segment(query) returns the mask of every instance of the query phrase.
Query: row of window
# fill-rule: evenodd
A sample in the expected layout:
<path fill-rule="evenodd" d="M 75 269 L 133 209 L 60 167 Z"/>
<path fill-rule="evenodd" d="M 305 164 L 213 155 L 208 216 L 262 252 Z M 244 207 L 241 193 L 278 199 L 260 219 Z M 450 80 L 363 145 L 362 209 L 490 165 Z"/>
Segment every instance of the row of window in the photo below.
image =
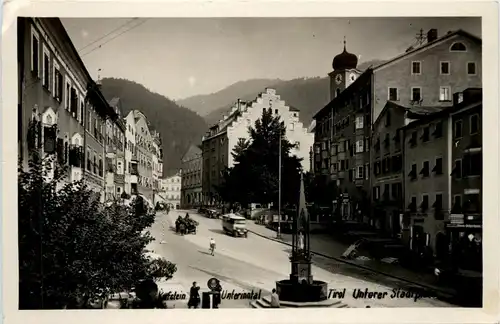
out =
<path fill-rule="evenodd" d="M 420 138 L 423 144 L 430 141 L 430 134 L 435 138 L 441 138 L 443 135 L 443 122 L 437 122 L 437 123 L 426 126 L 422 128 L 422 134 Z M 478 134 L 480 125 L 479 114 L 474 114 L 469 117 L 469 127 L 468 134 L 473 135 Z M 455 121 L 453 127 L 453 131 L 454 139 L 458 139 L 462 138 L 464 134 L 464 130 L 463 121 L 460 119 Z M 417 144 L 418 130 L 416 130 L 411 133 L 409 141 L 410 147 L 414 147 L 418 145 Z M 435 128 L 434 129 L 433 134 L 430 133 L 431 127 Z"/>
<path fill-rule="evenodd" d="M 478 114 L 474 114 L 469 117 L 469 128 L 468 132 L 471 136 L 472 135 L 478 134 L 480 126 L 480 121 L 479 116 Z M 462 138 L 466 130 L 464 130 L 463 121 L 460 119 L 454 122 L 453 133 L 454 131 L 454 138 L 457 139 Z"/>
<path fill-rule="evenodd" d="M 452 101 L 451 86 L 439 86 L 439 101 Z M 413 101 L 418 102 L 423 100 L 423 96 L 422 87 L 410 87 L 410 100 Z M 388 100 L 393 101 L 400 101 L 400 89 L 396 87 L 388 87 Z"/>
<path fill-rule="evenodd" d="M 179 191 L 181 190 L 179 186 L 178 188 L 177 186 L 175 187 L 162 187 L 162 190 L 167 191 Z"/>
<path fill-rule="evenodd" d="M 157 186 L 155 186 L 155 184 L 154 180 L 148 177 L 146 177 L 139 175 L 138 180 L 139 185 L 140 185 L 147 188 L 153 188 L 153 187 L 157 188 Z"/>
<path fill-rule="evenodd" d="M 460 213 L 466 211 L 469 213 L 477 213 L 481 212 L 480 194 L 469 194 L 463 195 L 459 194 L 453 196 L 453 199 L 451 209 L 451 213 Z M 434 193 L 434 201 L 432 205 L 429 205 L 429 194 L 423 193 L 425 194 L 421 194 L 420 205 L 417 201 L 417 196 L 412 196 L 410 199 L 410 203 L 408 207 L 409 211 L 414 213 L 419 211 L 426 212 L 432 207 L 436 212 L 441 212 L 443 208 L 443 197 L 442 193 Z M 444 213 L 436 213 L 437 218 L 436 219 L 440 220 L 444 219 Z"/>
<path fill-rule="evenodd" d="M 451 67 L 451 63 L 448 61 L 442 61 L 439 65 L 439 70 L 441 75 L 450 75 Z M 422 62 L 420 61 L 412 61 L 411 64 L 411 74 L 414 75 L 421 75 L 422 73 Z M 466 63 L 466 69 L 467 75 L 472 76 L 476 75 L 477 73 L 476 62 L 471 61 Z"/>
<path fill-rule="evenodd" d="M 421 143 L 425 143 L 430 141 L 432 135 L 434 139 L 441 138 L 443 135 L 443 122 L 438 122 L 426 126 L 422 128 L 422 133 L 420 137 Z M 416 130 L 411 133 L 410 138 L 408 143 L 411 148 L 415 147 L 417 146 L 418 138 L 418 130 Z M 431 127 L 435 128 L 434 129 L 431 135 Z"/>
<path fill-rule="evenodd" d="M 103 166 L 104 168 L 102 155 L 98 154 L 95 150 L 92 155 L 92 149 L 89 147 L 87 147 L 87 160 L 86 167 L 87 171 L 91 172 L 102 177 L 103 175 Z"/>
<path fill-rule="evenodd" d="M 77 83 L 71 80 L 68 74 L 63 77 L 59 63 L 55 57 L 51 58 L 51 54 L 46 45 L 40 42 L 40 37 L 32 25 L 31 34 L 31 70 L 34 76 L 41 79 L 43 87 L 60 103 L 64 102 L 64 108 L 71 113 L 82 126 L 84 121 L 85 102 L 83 92 L 78 90 L 73 84 Z M 42 47 L 42 59 L 40 67 L 40 47 Z M 63 82 L 64 77 L 66 82 Z M 63 83 L 66 83 L 64 88 Z"/>
<path fill-rule="evenodd" d="M 279 110 L 278 109 L 274 109 L 274 114 L 277 115 L 279 114 Z M 298 114 L 295 112 L 293 112 L 292 115 L 294 117 L 298 117 Z M 268 108 L 267 111 L 270 113 L 272 113 L 272 108 Z M 262 112 L 265 113 L 266 111 L 266 108 L 262 108 Z"/>
<path fill-rule="evenodd" d="M 403 156 L 401 155 L 393 155 L 395 156 L 386 157 L 381 160 L 373 162 L 373 168 L 374 174 L 375 176 L 391 174 L 396 172 L 396 173 L 400 172 L 403 168 Z"/>
<path fill-rule="evenodd" d="M 384 200 L 387 201 L 392 199 L 395 200 L 401 200 L 403 191 L 402 187 L 402 183 L 394 183 L 392 184 L 384 184 L 384 190 L 382 196 L 381 193 L 381 186 L 375 186 L 372 188 L 373 196 L 374 201 Z"/>
<path fill-rule="evenodd" d="M 358 140 L 353 144 L 351 146 L 350 140 L 341 140 L 339 144 L 332 144 L 330 152 L 333 157 L 341 153 L 349 152 L 350 156 L 354 156 L 355 153 L 369 152 L 369 138 L 363 138 L 365 139 Z M 316 152 L 314 153 L 319 154 L 320 152 L 320 146 L 315 147 Z M 327 145 L 324 141 L 321 147 L 325 151 Z"/>
<path fill-rule="evenodd" d="M 185 178 L 183 181 L 183 186 L 188 186 L 198 184 L 201 182 L 201 175 L 198 174 L 198 175 L 189 178 Z"/>
<path fill-rule="evenodd" d="M 420 204 L 417 203 L 417 197 L 413 195 L 410 199 L 410 203 L 408 207 L 409 211 L 415 213 L 419 211 L 426 212 L 430 209 L 428 208 L 433 208 L 437 212 L 442 211 L 443 207 L 443 197 L 442 193 L 436 193 L 434 197 L 434 201 L 432 205 L 429 205 L 429 194 L 422 194 L 421 197 Z M 436 213 L 437 220 L 444 220 L 444 213 Z"/>
<path fill-rule="evenodd" d="M 430 177 L 430 173 L 435 173 L 437 175 L 441 175 L 443 172 L 443 161 L 442 157 L 439 157 L 435 159 L 434 167 L 431 171 L 430 166 L 430 161 L 423 161 L 422 163 L 422 167 L 418 173 L 417 175 L 417 164 L 415 163 L 412 164 L 411 169 L 408 175 L 410 178 L 410 180 L 415 180 L 418 178 L 418 174 L 422 176 L 422 178 Z"/>

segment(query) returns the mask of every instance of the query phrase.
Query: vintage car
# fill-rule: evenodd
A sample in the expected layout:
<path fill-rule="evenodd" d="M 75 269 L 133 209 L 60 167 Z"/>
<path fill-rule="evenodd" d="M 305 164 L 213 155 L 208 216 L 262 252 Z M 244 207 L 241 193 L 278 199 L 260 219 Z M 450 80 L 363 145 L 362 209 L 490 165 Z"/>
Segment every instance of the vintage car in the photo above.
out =
<path fill-rule="evenodd" d="M 222 215 L 222 226 L 224 231 L 229 234 L 233 236 L 238 237 L 237 236 L 246 238 L 248 234 L 248 231 L 246 227 L 246 219 L 242 216 L 231 213 Z"/>

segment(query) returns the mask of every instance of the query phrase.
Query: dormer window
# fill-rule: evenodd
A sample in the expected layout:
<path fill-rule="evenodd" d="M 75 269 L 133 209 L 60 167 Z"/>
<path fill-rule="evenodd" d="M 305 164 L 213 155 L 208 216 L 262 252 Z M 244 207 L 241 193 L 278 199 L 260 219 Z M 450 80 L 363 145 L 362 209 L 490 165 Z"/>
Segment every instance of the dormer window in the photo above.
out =
<path fill-rule="evenodd" d="M 450 48 L 450 51 L 453 52 L 465 52 L 467 50 L 465 45 L 463 43 L 459 42 L 454 42 Z"/>

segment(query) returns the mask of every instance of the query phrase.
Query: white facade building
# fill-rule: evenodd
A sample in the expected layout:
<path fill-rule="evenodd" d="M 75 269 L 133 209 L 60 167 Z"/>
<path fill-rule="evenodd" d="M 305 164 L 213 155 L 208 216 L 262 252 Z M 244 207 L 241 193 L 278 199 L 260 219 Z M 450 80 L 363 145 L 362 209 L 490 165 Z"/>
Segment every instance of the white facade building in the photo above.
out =
<path fill-rule="evenodd" d="M 162 179 L 161 182 L 161 195 L 164 201 L 172 208 L 176 209 L 180 208 L 181 198 L 182 183 L 181 178 L 181 174 L 177 173 L 176 175 Z"/>
<path fill-rule="evenodd" d="M 125 177 L 125 192 L 128 194 L 136 194 L 138 191 L 137 183 L 138 185 L 138 170 L 137 166 L 136 145 L 135 137 L 136 133 L 135 119 L 133 114 L 131 111 L 125 118 L 126 127 L 125 136 L 126 145 L 125 143 L 125 170 L 126 168 Z"/>
<path fill-rule="evenodd" d="M 302 159 L 302 166 L 304 173 L 310 170 L 309 156 L 310 148 L 314 142 L 314 134 L 309 132 L 307 128 L 299 120 L 299 110 L 292 107 L 287 106 L 284 101 L 280 99 L 280 96 L 276 94 L 276 90 L 268 88 L 263 94 L 262 92 L 255 101 L 248 105 L 240 105 L 241 115 L 234 120 L 231 125 L 227 127 L 228 148 L 227 153 L 229 167 L 233 166 L 234 161 L 231 153 L 240 138 L 249 139 L 248 126 L 254 126 L 256 121 L 262 117 L 262 113 L 264 109 L 271 109 L 274 115 L 279 115 L 284 122 L 286 127 L 286 131 L 285 136 L 290 143 L 296 144 L 296 148 L 292 149 L 290 153 Z M 232 115 L 239 107 L 234 107 L 231 112 Z"/>

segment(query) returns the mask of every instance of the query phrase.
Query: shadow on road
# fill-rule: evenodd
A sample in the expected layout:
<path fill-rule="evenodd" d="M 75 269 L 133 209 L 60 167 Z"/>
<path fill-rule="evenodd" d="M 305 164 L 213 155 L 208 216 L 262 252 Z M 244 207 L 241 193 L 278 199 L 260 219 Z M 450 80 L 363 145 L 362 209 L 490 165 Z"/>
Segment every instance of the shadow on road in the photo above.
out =
<path fill-rule="evenodd" d="M 221 229 L 210 229 L 208 230 L 214 233 L 222 235 L 226 235 L 225 231 L 224 231 Z"/>
<path fill-rule="evenodd" d="M 211 254 L 210 253 L 206 251 L 198 250 L 199 253 L 211 256 Z"/>

